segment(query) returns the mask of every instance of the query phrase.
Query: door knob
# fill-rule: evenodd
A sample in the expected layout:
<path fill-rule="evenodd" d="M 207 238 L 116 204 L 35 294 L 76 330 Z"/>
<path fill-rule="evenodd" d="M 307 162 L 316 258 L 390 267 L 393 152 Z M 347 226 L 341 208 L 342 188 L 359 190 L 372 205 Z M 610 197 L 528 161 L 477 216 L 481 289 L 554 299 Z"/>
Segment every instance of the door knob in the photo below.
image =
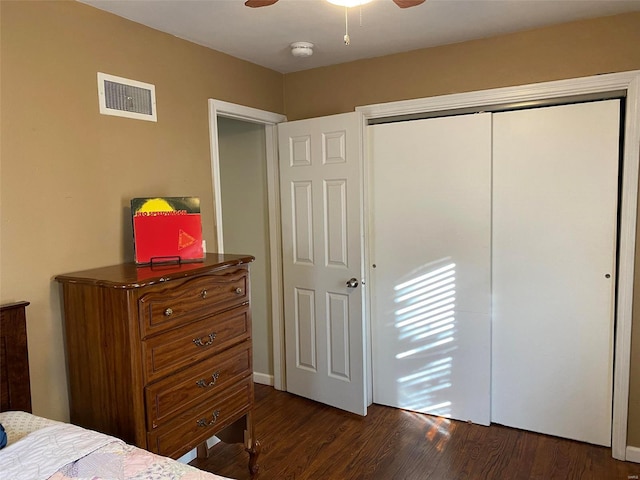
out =
<path fill-rule="evenodd" d="M 346 283 L 347 287 L 352 288 L 356 288 L 358 285 L 359 284 L 356 278 L 350 278 Z"/>

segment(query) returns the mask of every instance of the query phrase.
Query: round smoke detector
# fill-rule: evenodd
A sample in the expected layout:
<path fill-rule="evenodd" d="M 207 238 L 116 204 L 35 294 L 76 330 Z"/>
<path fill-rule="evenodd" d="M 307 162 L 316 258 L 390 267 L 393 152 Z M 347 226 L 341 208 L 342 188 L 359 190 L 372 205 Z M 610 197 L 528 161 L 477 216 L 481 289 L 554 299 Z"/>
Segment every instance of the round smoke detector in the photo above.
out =
<path fill-rule="evenodd" d="M 291 44 L 291 54 L 296 57 L 307 57 L 313 55 L 313 49 L 314 45 L 309 42 L 295 42 Z"/>

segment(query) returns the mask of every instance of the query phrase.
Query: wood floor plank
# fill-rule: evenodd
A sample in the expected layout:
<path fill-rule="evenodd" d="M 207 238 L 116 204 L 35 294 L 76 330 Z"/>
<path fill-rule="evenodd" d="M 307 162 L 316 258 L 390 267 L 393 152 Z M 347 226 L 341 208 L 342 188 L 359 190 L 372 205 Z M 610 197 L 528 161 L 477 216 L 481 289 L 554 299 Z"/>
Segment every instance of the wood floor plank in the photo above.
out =
<path fill-rule="evenodd" d="M 372 404 L 366 417 L 355 415 L 262 385 L 256 385 L 256 435 L 262 445 L 262 452 L 259 458 L 260 472 L 253 480 L 535 480 L 627 480 L 640 474 L 640 465 L 611 459 L 611 449 L 495 425 L 487 427 Z M 192 466 L 240 480 L 250 480 L 247 465 L 248 457 L 242 446 L 219 443 L 212 448 L 210 458 L 193 460 Z"/>

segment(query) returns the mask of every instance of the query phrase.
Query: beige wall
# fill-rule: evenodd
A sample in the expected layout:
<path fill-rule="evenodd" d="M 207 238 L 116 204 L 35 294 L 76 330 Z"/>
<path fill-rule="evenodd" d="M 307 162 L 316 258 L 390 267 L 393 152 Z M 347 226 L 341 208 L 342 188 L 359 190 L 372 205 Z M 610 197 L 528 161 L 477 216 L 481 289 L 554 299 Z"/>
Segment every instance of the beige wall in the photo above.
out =
<path fill-rule="evenodd" d="M 640 69 L 640 12 L 576 22 L 524 32 L 366 60 L 294 73 L 285 75 L 285 107 L 288 120 L 294 120 L 351 111 L 357 106 L 525 84 Z M 636 307 L 634 317 L 628 432 L 628 445 L 640 446 L 640 310 Z M 633 304 L 640 305 L 640 255 L 636 260 L 636 284 Z"/>
<path fill-rule="evenodd" d="M 68 415 L 64 354 L 58 290 L 51 278 L 56 274 L 128 260 L 132 257 L 128 204 L 130 197 L 146 195 L 198 195 L 203 202 L 204 234 L 211 251 L 214 245 L 206 99 L 211 97 L 287 115 L 290 120 L 350 111 L 361 105 L 627 70 L 640 69 L 640 13 L 626 14 L 368 60 L 285 75 L 280 74 L 192 44 L 74 2 L 14 2 L 0 1 L 1 58 L 0 239 L 0 303 L 25 299 L 32 302 L 28 314 L 34 408 L 38 414 L 66 420 Z M 95 72 L 99 71 L 155 84 L 158 102 L 158 124 L 98 115 Z M 629 444 L 640 446 L 640 328 L 634 329 L 629 428 Z M 636 288 L 636 299 L 640 303 L 640 288 Z"/>
<path fill-rule="evenodd" d="M 1 54 L 0 245 L 0 303 L 23 299 L 32 302 L 27 311 L 34 413 L 58 419 L 68 419 L 66 376 L 58 286 L 51 280 L 56 274 L 132 260 L 132 240 L 128 206 L 131 197 L 162 195 L 191 195 L 201 197 L 204 235 L 210 251 L 215 250 L 209 144 L 207 98 L 215 98 L 279 113 L 283 113 L 282 78 L 280 74 L 142 26 L 76 2 L 14 2 L 0 1 Z M 100 71 L 156 85 L 158 123 L 99 115 L 96 72 Z"/>
<path fill-rule="evenodd" d="M 571 23 L 542 29 L 370 59 L 294 73 L 285 75 L 285 106 L 288 119 L 293 120 L 351 111 L 357 106 L 546 81 L 636 69 L 640 69 L 640 12 Z"/>

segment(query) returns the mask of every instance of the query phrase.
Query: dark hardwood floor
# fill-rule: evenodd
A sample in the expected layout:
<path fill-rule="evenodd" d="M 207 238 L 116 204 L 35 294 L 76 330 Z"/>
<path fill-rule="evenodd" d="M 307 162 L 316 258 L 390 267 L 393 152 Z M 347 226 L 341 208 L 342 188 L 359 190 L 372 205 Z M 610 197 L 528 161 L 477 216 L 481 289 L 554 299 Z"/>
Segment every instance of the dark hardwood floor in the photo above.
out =
<path fill-rule="evenodd" d="M 486 427 L 419 414 L 372 404 L 366 417 L 361 417 L 262 385 L 256 385 L 256 435 L 263 447 L 259 459 L 260 471 L 255 480 L 350 479 L 393 480 L 533 479 L 546 480 L 621 480 L 636 479 L 640 473 L 640 464 L 612 460 L 610 449 L 494 425 Z M 210 458 L 194 460 L 191 464 L 204 470 L 241 480 L 251 479 L 247 467 L 248 456 L 242 446 L 219 443 L 212 448 Z"/>

